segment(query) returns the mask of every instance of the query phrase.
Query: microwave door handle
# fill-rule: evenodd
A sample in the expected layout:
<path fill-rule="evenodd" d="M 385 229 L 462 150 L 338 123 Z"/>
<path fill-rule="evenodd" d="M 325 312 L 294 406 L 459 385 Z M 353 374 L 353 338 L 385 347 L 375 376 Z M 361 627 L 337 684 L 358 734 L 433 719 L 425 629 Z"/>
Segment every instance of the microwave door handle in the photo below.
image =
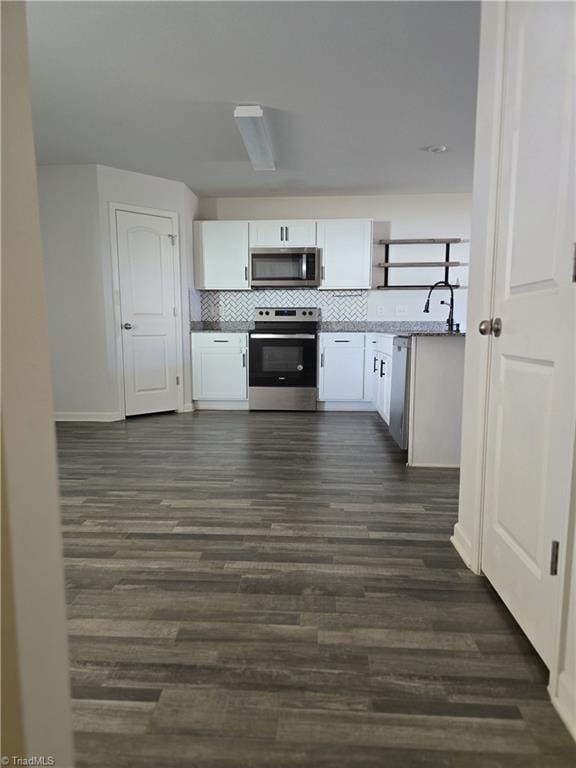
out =
<path fill-rule="evenodd" d="M 307 278 L 307 255 L 304 253 L 302 256 L 301 275 L 304 282 Z"/>

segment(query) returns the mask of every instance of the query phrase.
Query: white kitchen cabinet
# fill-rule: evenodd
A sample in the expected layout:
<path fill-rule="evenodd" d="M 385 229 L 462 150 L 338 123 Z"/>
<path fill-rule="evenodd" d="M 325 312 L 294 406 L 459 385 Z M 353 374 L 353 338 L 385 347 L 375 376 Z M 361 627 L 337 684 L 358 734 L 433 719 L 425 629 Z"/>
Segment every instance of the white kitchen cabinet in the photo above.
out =
<path fill-rule="evenodd" d="M 193 399 L 197 401 L 243 401 L 247 400 L 247 334 L 237 333 L 198 332 L 192 334 Z"/>
<path fill-rule="evenodd" d="M 250 248 L 281 247 L 316 247 L 316 222 L 304 220 L 272 221 L 261 220 L 250 222 Z"/>
<path fill-rule="evenodd" d="M 205 290 L 249 290 L 249 222 L 237 221 L 205 221 L 195 223 L 195 239 L 196 287 Z"/>
<path fill-rule="evenodd" d="M 321 250 L 321 289 L 370 289 L 371 281 L 372 233 L 372 222 L 368 220 L 328 220 L 317 222 L 317 240 L 318 246 Z"/>
<path fill-rule="evenodd" d="M 377 392 L 376 408 L 384 421 L 388 425 L 390 421 L 391 382 L 392 376 L 392 357 L 384 353 L 378 353 L 378 366 L 376 374 L 377 378 L 376 388 Z"/>
<path fill-rule="evenodd" d="M 351 401 L 362 402 L 364 395 L 364 334 L 325 333 L 320 335 L 319 399 L 321 401 Z"/>

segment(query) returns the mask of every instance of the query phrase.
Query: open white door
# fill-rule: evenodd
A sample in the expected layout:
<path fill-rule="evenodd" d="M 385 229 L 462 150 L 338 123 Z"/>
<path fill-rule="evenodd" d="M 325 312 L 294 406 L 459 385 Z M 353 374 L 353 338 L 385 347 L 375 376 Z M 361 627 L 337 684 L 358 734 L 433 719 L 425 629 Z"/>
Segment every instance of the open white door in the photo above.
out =
<path fill-rule="evenodd" d="M 573 52 L 574 6 L 570 3 L 511 3 L 507 6 L 495 258 L 493 321 L 487 328 L 494 333 L 494 318 L 501 318 L 501 336 L 491 336 L 491 367 L 487 438 L 482 568 L 542 658 L 550 666 L 553 659 L 561 579 L 554 576 L 553 549 L 558 545 L 560 558 L 564 556 L 571 483 L 575 404 L 574 377 L 574 344 L 571 219 L 574 172 L 572 142 L 573 120 Z"/>
<path fill-rule="evenodd" d="M 126 416 L 165 411 L 176 410 L 178 406 L 177 371 L 176 288 L 176 257 L 174 225 L 171 218 L 147 214 L 116 210 L 120 290 L 125 403 Z"/>

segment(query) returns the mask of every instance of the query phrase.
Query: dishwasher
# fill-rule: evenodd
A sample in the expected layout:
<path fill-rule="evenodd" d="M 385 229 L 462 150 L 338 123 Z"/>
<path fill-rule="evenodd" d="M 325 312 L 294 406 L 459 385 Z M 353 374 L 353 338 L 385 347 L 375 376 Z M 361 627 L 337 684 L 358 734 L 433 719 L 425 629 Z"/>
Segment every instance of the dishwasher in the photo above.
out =
<path fill-rule="evenodd" d="M 390 433 L 397 444 L 405 451 L 408 447 L 410 376 L 411 337 L 398 336 L 393 339 L 392 371 L 390 413 L 390 422 L 389 427 Z"/>

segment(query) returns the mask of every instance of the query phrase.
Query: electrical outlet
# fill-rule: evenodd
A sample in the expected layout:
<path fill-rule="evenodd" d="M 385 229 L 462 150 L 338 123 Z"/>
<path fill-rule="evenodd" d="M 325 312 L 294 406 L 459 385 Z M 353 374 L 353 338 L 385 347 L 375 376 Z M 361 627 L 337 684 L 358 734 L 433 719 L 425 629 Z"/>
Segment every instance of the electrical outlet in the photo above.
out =
<path fill-rule="evenodd" d="M 408 306 L 406 305 L 395 305 L 395 316 L 398 317 L 406 316 L 408 313 Z"/>
<path fill-rule="evenodd" d="M 386 308 L 383 306 L 378 306 L 377 309 L 377 314 L 380 318 L 381 317 L 385 316 L 386 312 Z"/>

